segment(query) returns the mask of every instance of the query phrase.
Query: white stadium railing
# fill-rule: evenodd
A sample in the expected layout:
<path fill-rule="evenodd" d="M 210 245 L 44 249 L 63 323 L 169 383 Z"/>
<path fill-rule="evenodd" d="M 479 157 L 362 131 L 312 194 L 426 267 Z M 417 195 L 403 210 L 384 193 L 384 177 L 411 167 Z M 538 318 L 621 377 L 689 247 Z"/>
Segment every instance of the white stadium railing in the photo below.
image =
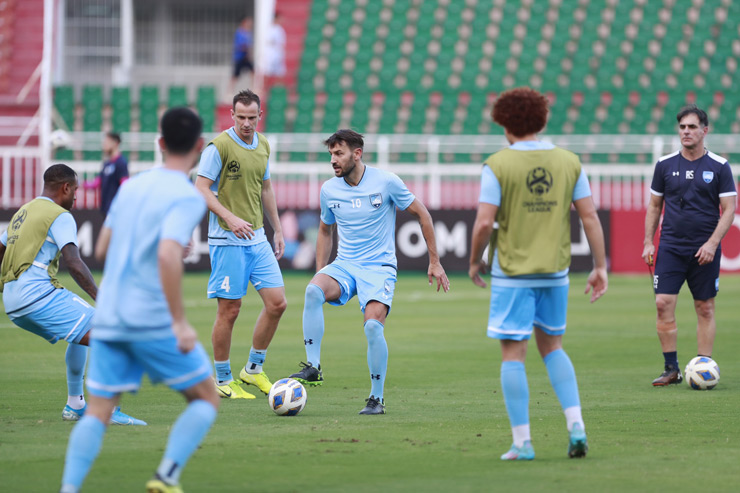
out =
<path fill-rule="evenodd" d="M 481 160 L 507 145 L 503 136 L 381 135 L 367 135 L 365 151 L 373 158 L 367 163 L 391 171 L 402 177 L 413 193 L 433 209 L 471 209 L 477 206 Z M 270 166 L 272 180 L 280 208 L 318 208 L 321 183 L 333 175 L 323 142 L 325 134 L 270 134 L 269 138 L 274 158 Z M 584 169 L 589 177 L 596 206 L 601 209 L 642 210 L 648 201 L 653 164 L 629 164 L 591 163 L 585 160 Z M 678 148 L 679 142 L 674 136 L 620 135 L 612 136 L 596 135 L 542 136 L 546 140 L 585 156 L 589 154 L 646 154 L 653 163 L 661 156 Z M 0 148 L 1 207 L 7 208 L 17 207 L 40 192 L 41 179 L 40 152 L 36 148 Z M 133 153 L 153 150 L 157 134 L 145 133 L 128 133 L 123 135 L 123 151 Z M 100 150 L 101 133 L 71 133 L 67 146 L 74 151 Z M 717 153 L 740 153 L 740 140 L 732 135 L 708 135 L 707 146 Z M 100 171 L 101 163 L 92 161 L 73 160 L 65 161 L 79 173 L 81 182 L 93 178 Z M 97 191 L 79 189 L 76 207 L 95 208 L 98 201 Z M 315 161 L 299 162 L 281 160 L 280 156 L 288 152 L 308 152 Z M 132 161 L 129 166 L 132 175 L 158 164 L 150 161 Z M 448 154 L 469 155 L 468 163 L 441 163 Z M 401 154 L 413 154 L 423 162 L 396 162 Z M 155 152 L 156 159 L 160 160 L 160 154 Z"/>

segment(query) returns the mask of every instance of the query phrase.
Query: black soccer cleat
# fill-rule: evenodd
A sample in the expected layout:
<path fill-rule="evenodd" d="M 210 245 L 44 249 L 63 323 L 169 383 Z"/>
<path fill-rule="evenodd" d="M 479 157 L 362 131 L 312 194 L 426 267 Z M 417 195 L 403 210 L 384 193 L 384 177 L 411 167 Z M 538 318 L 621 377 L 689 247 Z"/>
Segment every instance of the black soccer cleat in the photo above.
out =
<path fill-rule="evenodd" d="M 366 401 L 366 406 L 358 413 L 361 415 L 368 415 L 385 414 L 385 410 L 384 401 L 378 399 L 371 395 Z"/>
<path fill-rule="evenodd" d="M 681 372 L 677 367 L 669 366 L 665 366 L 663 373 L 659 377 L 652 381 L 652 386 L 665 386 L 673 384 L 678 384 L 682 382 L 683 378 Z"/>
<path fill-rule="evenodd" d="M 314 386 L 322 385 L 323 379 L 320 364 L 317 369 L 310 363 L 299 362 L 299 365 L 303 368 L 298 372 L 289 376 L 305 385 Z"/>

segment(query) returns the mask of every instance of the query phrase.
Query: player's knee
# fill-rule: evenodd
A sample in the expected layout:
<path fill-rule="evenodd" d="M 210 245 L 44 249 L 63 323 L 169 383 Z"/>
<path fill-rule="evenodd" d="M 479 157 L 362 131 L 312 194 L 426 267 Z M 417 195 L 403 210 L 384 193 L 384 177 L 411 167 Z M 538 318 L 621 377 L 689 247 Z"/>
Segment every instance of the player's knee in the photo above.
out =
<path fill-rule="evenodd" d="M 701 301 L 697 301 L 695 304 L 695 309 L 698 317 L 704 319 L 709 320 L 714 317 L 714 303 L 710 300 L 705 300 Z"/>
<path fill-rule="evenodd" d="M 217 316 L 222 319 L 232 323 L 235 321 L 239 314 L 241 306 L 241 300 L 230 300 L 226 301 L 223 301 L 218 304 Z"/>
<path fill-rule="evenodd" d="M 372 339 L 383 336 L 384 326 L 377 320 L 373 319 L 369 319 L 365 322 L 364 329 L 367 338 Z"/>
<path fill-rule="evenodd" d="M 658 318 L 664 318 L 670 315 L 672 315 L 673 311 L 673 305 L 672 301 L 661 296 L 657 296 L 655 302 L 658 315 Z"/>
<path fill-rule="evenodd" d="M 271 300 L 266 304 L 266 310 L 272 315 L 282 315 L 287 308 L 287 301 L 284 295 L 282 297 Z"/>
<path fill-rule="evenodd" d="M 311 305 L 322 305 L 325 301 L 325 296 L 323 291 L 317 284 L 309 283 L 305 291 L 305 304 L 310 306 Z"/>

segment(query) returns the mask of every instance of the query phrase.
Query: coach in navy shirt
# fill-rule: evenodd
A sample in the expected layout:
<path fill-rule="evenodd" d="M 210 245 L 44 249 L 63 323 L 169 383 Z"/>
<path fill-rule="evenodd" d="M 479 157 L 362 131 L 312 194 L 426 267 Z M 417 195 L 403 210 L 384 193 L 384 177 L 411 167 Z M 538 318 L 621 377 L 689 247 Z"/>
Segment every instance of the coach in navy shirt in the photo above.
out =
<path fill-rule="evenodd" d="M 714 299 L 718 291 L 722 240 L 733 222 L 737 195 L 734 178 L 727 160 L 707 150 L 704 146 L 704 139 L 709 130 L 707 113 L 692 104 L 681 109 L 677 116 L 682 147 L 680 151 L 662 157 L 656 165 L 651 186 L 651 196 L 646 215 L 643 258 L 648 265 L 652 265 L 655 248 L 653 241 L 662 211 L 665 206 L 653 281 L 657 311 L 657 331 L 665 361 L 664 372 L 651 383 L 656 387 L 679 383 L 683 380 L 677 359 L 677 328 L 675 314 L 677 295 L 685 280 L 693 296 L 697 320 L 697 355 L 711 357 L 716 329 Z"/>
<path fill-rule="evenodd" d="M 121 154 L 120 149 L 121 138 L 119 134 L 114 132 L 109 132 L 105 134 L 102 143 L 102 150 L 105 159 L 100 174 L 93 180 L 88 181 L 83 184 L 83 189 L 91 189 L 100 188 L 101 196 L 101 203 L 100 208 L 104 216 L 107 216 L 110 206 L 121 184 L 128 179 L 129 175 L 128 170 L 128 163 L 126 157 Z"/>

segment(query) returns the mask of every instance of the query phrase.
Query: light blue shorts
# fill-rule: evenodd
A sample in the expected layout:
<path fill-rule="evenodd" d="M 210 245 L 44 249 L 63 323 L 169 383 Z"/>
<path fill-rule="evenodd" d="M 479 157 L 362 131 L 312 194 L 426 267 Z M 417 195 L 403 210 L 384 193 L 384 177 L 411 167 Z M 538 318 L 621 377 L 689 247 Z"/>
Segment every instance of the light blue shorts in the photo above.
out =
<path fill-rule="evenodd" d="M 55 289 L 50 295 L 36 303 L 47 302 L 30 313 L 16 317 L 10 316 L 11 321 L 20 327 L 41 337 L 53 345 L 61 339 L 71 343 L 78 343 L 91 328 L 92 318 L 95 310 L 92 306 L 75 294 L 65 289 Z"/>
<path fill-rule="evenodd" d="M 386 305 L 390 313 L 397 276 L 395 268 L 389 265 L 367 264 L 354 263 L 343 260 L 336 260 L 322 269 L 318 272 L 330 276 L 339 283 L 341 290 L 340 298 L 327 303 L 340 306 L 345 304 L 357 294 L 361 310 L 364 314 L 367 303 L 371 301 L 377 301 Z"/>
<path fill-rule="evenodd" d="M 210 362 L 201 344 L 197 343 L 195 348 L 188 353 L 183 353 L 176 347 L 176 338 L 172 336 L 164 339 L 140 341 L 111 341 L 92 338 L 87 377 L 87 386 L 90 393 L 99 397 L 110 398 L 117 394 L 125 392 L 136 392 L 140 387 L 143 374 L 147 374 L 152 383 L 161 382 L 178 391 L 183 391 L 210 377 L 212 373 Z"/>
<path fill-rule="evenodd" d="M 247 246 L 209 246 L 212 271 L 208 282 L 207 293 L 207 298 L 240 299 L 246 295 L 249 281 L 257 291 L 263 288 L 283 287 L 284 283 L 278 263 L 269 241 L 253 245 Z"/>
<path fill-rule="evenodd" d="M 550 335 L 560 335 L 565 334 L 569 285 L 550 287 L 508 287 L 492 286 L 489 319 L 487 333 L 490 338 L 513 340 L 529 340 L 533 331 L 533 326 L 537 326 Z"/>

